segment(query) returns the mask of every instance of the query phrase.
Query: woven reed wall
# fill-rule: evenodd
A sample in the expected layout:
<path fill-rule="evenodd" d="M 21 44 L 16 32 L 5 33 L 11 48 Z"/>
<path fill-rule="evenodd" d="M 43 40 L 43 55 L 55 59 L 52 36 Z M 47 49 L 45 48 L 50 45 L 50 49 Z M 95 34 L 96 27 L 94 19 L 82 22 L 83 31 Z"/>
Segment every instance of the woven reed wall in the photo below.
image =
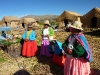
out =
<path fill-rule="evenodd" d="M 100 9 L 98 8 L 94 8 L 86 14 L 81 17 L 81 22 L 83 23 L 83 27 L 90 28 L 91 26 L 91 19 L 94 17 L 98 18 L 97 19 L 97 23 L 96 28 L 100 28 Z"/>

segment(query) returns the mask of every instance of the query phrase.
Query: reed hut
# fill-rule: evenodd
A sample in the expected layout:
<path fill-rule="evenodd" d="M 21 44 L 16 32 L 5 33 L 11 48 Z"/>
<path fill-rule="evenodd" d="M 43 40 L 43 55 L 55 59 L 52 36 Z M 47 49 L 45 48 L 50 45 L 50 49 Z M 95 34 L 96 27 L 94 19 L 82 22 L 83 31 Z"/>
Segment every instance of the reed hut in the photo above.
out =
<path fill-rule="evenodd" d="M 87 13 L 81 17 L 81 20 L 83 24 L 83 27 L 88 28 L 100 28 L 100 8 L 94 7 L 96 8 L 94 8 Z"/>
<path fill-rule="evenodd" d="M 35 23 L 37 21 L 33 18 L 22 18 L 20 22 L 21 25 L 22 23 L 22 27 L 26 29 L 27 28 L 27 24 L 30 23 Z"/>
<path fill-rule="evenodd" d="M 17 35 L 15 34 L 19 34 L 19 30 L 20 24 L 19 26 L 20 19 L 18 17 L 14 16 L 4 16 L 2 20 L 0 21 L 0 25 L 3 26 L 10 26 L 11 28 L 11 33 L 9 34 Z"/>
<path fill-rule="evenodd" d="M 7 26 L 7 25 L 12 27 L 16 27 L 20 21 L 21 20 L 17 17 L 13 16 L 4 16 L 2 20 L 0 21 L 0 25 L 4 26 L 2 25 L 6 26 Z"/>
<path fill-rule="evenodd" d="M 79 19 L 81 15 L 75 12 L 69 11 L 64 11 L 56 20 L 56 22 L 60 22 L 64 23 L 65 26 L 69 23 L 67 22 L 74 21 L 78 20 L 78 17 Z"/>

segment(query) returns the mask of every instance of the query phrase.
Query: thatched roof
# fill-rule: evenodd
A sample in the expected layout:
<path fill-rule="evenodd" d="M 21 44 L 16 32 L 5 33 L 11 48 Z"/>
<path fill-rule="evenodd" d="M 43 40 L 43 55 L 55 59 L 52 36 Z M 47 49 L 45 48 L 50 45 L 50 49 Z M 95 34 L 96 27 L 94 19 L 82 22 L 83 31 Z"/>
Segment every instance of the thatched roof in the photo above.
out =
<path fill-rule="evenodd" d="M 68 11 L 64 11 L 56 20 L 57 21 L 63 21 L 65 19 L 73 20 L 77 20 L 77 17 L 81 16 L 81 15 L 75 12 Z"/>
<path fill-rule="evenodd" d="M 6 16 L 0 21 L 0 25 L 6 22 L 10 22 L 9 23 L 13 21 L 19 21 L 21 20 L 17 17 L 13 16 Z"/>
<path fill-rule="evenodd" d="M 100 8 L 94 7 L 96 8 L 94 8 L 84 15 L 83 16 L 83 17 L 88 18 L 90 18 L 95 17 L 100 18 Z"/>
<path fill-rule="evenodd" d="M 25 23 L 25 24 L 37 22 L 36 21 L 34 18 L 23 18 L 21 21 L 21 23 Z"/>
<path fill-rule="evenodd" d="M 97 7 L 94 8 L 91 10 L 88 13 L 85 14 L 81 17 L 81 21 L 82 21 L 84 27 L 100 27 L 100 8 L 97 8 Z M 94 22 L 93 20 L 93 18 L 97 17 L 96 18 L 98 18 L 97 21 Z M 95 23 L 95 22 L 97 22 Z M 94 23 L 95 23 L 95 24 Z M 97 24 L 96 24 L 97 23 Z"/>

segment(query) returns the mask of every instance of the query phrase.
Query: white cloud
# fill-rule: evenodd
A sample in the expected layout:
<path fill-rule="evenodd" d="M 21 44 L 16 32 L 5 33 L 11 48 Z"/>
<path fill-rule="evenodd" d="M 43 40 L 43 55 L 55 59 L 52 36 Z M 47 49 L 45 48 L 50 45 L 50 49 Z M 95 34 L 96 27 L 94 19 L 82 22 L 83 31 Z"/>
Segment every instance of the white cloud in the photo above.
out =
<path fill-rule="evenodd" d="M 18 17 L 21 17 L 19 18 L 26 16 L 30 14 L 26 14 L 24 15 L 18 15 Z"/>
<path fill-rule="evenodd" d="M 18 15 L 17 17 L 21 18 L 22 17 L 25 15 Z"/>

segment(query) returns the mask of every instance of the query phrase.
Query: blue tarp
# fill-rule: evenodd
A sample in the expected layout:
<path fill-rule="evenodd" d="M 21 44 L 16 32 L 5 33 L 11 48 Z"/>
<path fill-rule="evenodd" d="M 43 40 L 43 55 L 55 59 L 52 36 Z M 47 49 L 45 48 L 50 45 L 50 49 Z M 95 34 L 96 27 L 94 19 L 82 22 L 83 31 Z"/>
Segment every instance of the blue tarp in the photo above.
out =
<path fill-rule="evenodd" d="M 5 31 L 10 31 L 11 29 L 11 27 L 9 26 L 0 26 L 0 32 Z M 5 38 L 4 37 L 0 35 L 0 41 L 5 40 L 7 39 Z M 11 35 L 6 35 L 8 39 L 9 38 L 12 39 Z"/>
<path fill-rule="evenodd" d="M 11 29 L 11 27 L 7 26 L 0 26 L 0 32 L 3 31 L 10 31 Z"/>
<path fill-rule="evenodd" d="M 0 35 L 0 41 L 5 40 L 7 39 L 5 38 L 4 37 Z"/>
<path fill-rule="evenodd" d="M 0 35 L 0 41 L 5 40 L 7 39 L 5 38 L 4 37 Z M 12 35 L 8 34 L 7 33 L 7 38 L 12 39 Z"/>
<path fill-rule="evenodd" d="M 7 34 L 7 38 L 12 39 L 12 35 L 11 34 Z"/>

